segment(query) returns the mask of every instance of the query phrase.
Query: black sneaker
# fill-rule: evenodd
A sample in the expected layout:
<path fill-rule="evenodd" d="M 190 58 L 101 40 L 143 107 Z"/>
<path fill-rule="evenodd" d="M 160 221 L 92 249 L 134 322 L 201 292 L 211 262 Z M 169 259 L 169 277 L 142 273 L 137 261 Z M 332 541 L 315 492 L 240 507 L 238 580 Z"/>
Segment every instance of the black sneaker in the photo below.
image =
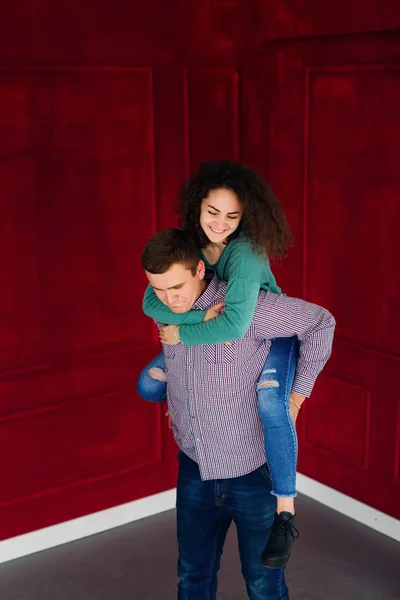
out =
<path fill-rule="evenodd" d="M 280 514 L 276 514 L 269 538 L 266 546 L 262 555 L 261 561 L 264 566 L 270 568 L 280 568 L 286 565 L 289 560 L 294 539 L 299 537 L 299 533 L 295 526 L 295 515 L 289 512 L 281 512 Z"/>

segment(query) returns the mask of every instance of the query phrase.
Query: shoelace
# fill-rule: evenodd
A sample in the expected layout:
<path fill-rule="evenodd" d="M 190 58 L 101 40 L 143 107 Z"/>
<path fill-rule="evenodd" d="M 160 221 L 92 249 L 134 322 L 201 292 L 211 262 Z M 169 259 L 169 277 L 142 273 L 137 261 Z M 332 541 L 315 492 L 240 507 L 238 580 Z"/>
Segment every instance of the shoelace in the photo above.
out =
<path fill-rule="evenodd" d="M 293 540 L 298 538 L 299 536 L 299 532 L 294 525 L 292 525 L 289 521 L 285 521 L 281 520 L 276 528 L 276 530 L 282 529 L 285 531 L 285 535 L 287 538 L 288 533 L 292 536 Z"/>

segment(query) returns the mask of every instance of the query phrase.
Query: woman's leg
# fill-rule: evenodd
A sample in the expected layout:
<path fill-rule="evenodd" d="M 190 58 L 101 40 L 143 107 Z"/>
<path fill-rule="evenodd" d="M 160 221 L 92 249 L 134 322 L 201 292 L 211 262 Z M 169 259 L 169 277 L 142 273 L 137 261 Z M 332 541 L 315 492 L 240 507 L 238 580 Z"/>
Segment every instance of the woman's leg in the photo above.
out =
<path fill-rule="evenodd" d="M 166 401 L 166 384 L 165 361 L 163 352 L 161 352 L 143 369 L 138 379 L 136 386 L 137 393 L 144 399 L 151 402 Z"/>
<path fill-rule="evenodd" d="M 271 493 L 271 482 L 267 467 L 265 465 L 247 475 L 227 480 L 226 497 L 232 508 L 232 515 L 237 528 L 237 534 L 243 575 L 246 582 L 248 597 L 252 600 L 289 600 L 289 596 L 285 581 L 285 569 L 265 569 L 260 562 L 260 557 L 265 545 L 275 517 L 276 504 Z"/>
<path fill-rule="evenodd" d="M 298 534 L 294 527 L 294 498 L 296 494 L 297 434 L 290 412 L 290 395 L 297 363 L 298 349 L 298 338 L 292 338 L 281 338 L 272 340 L 271 348 L 257 386 L 259 411 L 263 423 L 265 448 L 267 461 L 270 470 L 273 488 L 271 493 L 277 497 L 277 518 L 271 533 L 270 541 L 263 555 L 263 565 L 282 567 L 288 561 L 293 540 L 293 535 L 287 535 L 286 528 L 290 534 Z M 274 528 L 277 535 L 281 532 L 282 543 L 274 533 Z M 285 543 L 289 539 L 289 544 Z"/>

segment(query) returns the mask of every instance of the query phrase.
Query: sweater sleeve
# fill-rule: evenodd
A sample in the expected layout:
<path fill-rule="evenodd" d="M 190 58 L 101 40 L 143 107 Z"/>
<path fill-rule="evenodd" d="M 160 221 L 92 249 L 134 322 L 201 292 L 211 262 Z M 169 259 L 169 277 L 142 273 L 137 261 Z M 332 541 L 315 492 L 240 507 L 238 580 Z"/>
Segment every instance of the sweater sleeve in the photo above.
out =
<path fill-rule="evenodd" d="M 148 285 L 144 295 L 143 304 L 142 303 L 143 312 L 157 322 L 170 325 L 195 324 L 202 323 L 207 311 L 191 310 L 185 313 L 175 313 L 169 309 L 166 305 L 161 302 L 153 290 L 152 286 Z"/>
<path fill-rule="evenodd" d="M 228 285 L 226 290 L 224 310 L 221 316 L 197 325 L 181 325 L 179 332 L 180 338 L 185 345 L 190 346 L 201 344 L 217 344 L 242 338 L 249 329 L 254 313 L 261 284 L 266 281 L 268 270 L 274 282 L 275 280 L 270 270 L 268 260 L 265 254 L 258 254 L 252 250 L 251 243 L 243 242 L 235 246 L 234 250 L 230 255 L 224 274 L 217 273 L 221 279 L 228 280 Z"/>

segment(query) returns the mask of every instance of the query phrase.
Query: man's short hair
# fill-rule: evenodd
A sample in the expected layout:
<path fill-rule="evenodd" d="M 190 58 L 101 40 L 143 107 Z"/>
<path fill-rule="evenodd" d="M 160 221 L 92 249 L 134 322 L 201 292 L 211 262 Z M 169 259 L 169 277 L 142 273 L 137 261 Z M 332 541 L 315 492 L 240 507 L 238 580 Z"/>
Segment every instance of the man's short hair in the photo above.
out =
<path fill-rule="evenodd" d="M 192 237 L 183 229 L 163 229 L 158 232 L 149 239 L 144 248 L 142 254 L 142 265 L 145 270 L 153 274 L 162 274 L 175 264 L 181 264 L 191 271 L 192 275 L 195 275 L 198 264 L 201 259 L 200 251 Z"/>

